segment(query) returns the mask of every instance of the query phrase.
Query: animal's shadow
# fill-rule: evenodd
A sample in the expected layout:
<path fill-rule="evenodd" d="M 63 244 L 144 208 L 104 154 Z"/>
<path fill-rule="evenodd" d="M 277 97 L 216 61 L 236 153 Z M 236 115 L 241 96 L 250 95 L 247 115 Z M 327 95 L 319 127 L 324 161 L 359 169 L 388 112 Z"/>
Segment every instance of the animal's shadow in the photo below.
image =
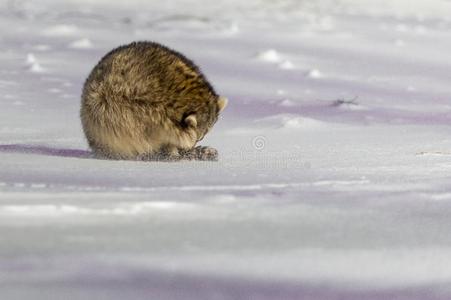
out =
<path fill-rule="evenodd" d="M 93 156 L 92 152 L 85 150 L 76 149 L 56 148 L 51 147 L 47 146 L 38 145 L 16 144 L 6 144 L 4 145 L 0 145 L 0 152 L 11 153 L 21 153 L 42 155 L 53 156 L 65 157 L 80 158 L 92 158 Z"/>

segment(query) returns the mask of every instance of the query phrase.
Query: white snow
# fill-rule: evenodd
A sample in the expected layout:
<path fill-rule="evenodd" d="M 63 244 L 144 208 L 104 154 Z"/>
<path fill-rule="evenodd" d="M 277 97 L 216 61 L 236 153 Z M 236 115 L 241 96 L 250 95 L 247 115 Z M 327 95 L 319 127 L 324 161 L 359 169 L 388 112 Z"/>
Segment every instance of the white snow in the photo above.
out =
<path fill-rule="evenodd" d="M 321 78 L 323 76 L 321 72 L 320 71 L 316 69 L 312 69 L 307 72 L 306 76 L 312 78 Z"/>
<path fill-rule="evenodd" d="M 33 53 L 29 53 L 27 54 L 26 63 L 27 67 L 28 65 L 28 70 L 32 72 L 39 73 L 44 72 L 44 70 L 42 66 L 39 63 Z"/>
<path fill-rule="evenodd" d="M 297 115 L 289 114 L 279 114 L 274 116 L 266 117 L 256 121 L 260 126 L 271 127 L 279 129 L 285 128 L 286 129 L 304 129 L 327 128 L 328 125 L 321 121 L 310 118 L 302 117 Z"/>
<path fill-rule="evenodd" d="M 25 0 L 0 2 L 0 162 L 0 298 L 9 300 L 148 299 L 170 300 L 251 299 L 451 299 L 451 185 L 450 90 L 451 2 L 444 0 L 334 0 L 302 1 L 238 0 L 198 1 Z M 200 144 L 216 147 L 221 155 L 219 162 L 183 162 L 175 163 L 97 160 L 90 155 L 79 121 L 80 94 L 84 80 L 98 60 L 112 48 L 136 40 L 154 40 L 176 49 L 196 62 L 220 94 L 229 97 L 229 104 L 214 128 Z"/>
<path fill-rule="evenodd" d="M 280 65 L 278 66 L 282 69 L 290 70 L 295 68 L 294 64 L 290 61 L 288 60 L 286 60 L 279 64 Z"/>
<path fill-rule="evenodd" d="M 59 24 L 57 25 L 51 26 L 45 29 L 43 32 L 44 35 L 57 37 L 72 36 L 78 34 L 79 30 L 77 26 L 70 24 Z"/>
<path fill-rule="evenodd" d="M 261 61 L 267 62 L 276 63 L 281 61 L 282 59 L 277 51 L 273 49 L 269 49 L 260 53 L 257 55 L 258 59 L 263 60 Z"/>
<path fill-rule="evenodd" d="M 88 39 L 87 38 L 83 38 L 72 42 L 69 44 L 69 48 L 80 49 L 89 49 L 93 47 L 93 46 L 92 42 Z"/>

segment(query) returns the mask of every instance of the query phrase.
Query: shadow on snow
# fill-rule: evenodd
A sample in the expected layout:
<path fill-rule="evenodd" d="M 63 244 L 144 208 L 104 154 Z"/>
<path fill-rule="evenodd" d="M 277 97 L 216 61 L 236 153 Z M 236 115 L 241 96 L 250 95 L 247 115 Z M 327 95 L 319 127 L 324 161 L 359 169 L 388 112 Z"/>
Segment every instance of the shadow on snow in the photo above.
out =
<path fill-rule="evenodd" d="M 52 156 L 68 157 L 77 158 L 91 158 L 92 154 L 90 151 L 77 149 L 55 148 L 53 147 L 38 145 L 16 144 L 7 144 L 5 145 L 0 145 L 0 152 L 15 153 L 19 153 L 34 154 Z"/>

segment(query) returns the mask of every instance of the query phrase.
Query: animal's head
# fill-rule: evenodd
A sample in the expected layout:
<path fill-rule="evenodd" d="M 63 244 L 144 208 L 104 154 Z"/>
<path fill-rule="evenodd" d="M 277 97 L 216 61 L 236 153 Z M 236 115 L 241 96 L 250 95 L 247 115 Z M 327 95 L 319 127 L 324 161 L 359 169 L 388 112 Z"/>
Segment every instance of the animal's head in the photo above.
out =
<path fill-rule="evenodd" d="M 196 142 L 200 141 L 206 135 L 216 122 L 220 114 L 224 109 L 227 105 L 228 99 L 222 96 L 216 96 L 205 105 L 201 107 L 199 107 L 197 111 L 189 112 L 184 118 L 184 122 L 187 127 L 192 130 L 196 133 Z"/>

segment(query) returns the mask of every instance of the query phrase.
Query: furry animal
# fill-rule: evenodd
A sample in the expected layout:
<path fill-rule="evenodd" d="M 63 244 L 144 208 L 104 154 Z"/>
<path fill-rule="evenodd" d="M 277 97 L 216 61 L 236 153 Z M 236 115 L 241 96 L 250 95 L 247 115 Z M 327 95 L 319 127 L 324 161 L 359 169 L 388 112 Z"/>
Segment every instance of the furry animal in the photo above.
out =
<path fill-rule="evenodd" d="M 227 99 L 218 95 L 197 66 L 183 55 L 162 45 L 152 42 L 134 42 L 128 45 L 116 48 L 104 56 L 91 72 L 84 85 L 80 112 L 83 129 L 90 147 L 97 157 L 113 159 L 172 160 L 184 159 L 217 160 L 218 156 L 216 149 L 210 147 L 194 146 L 201 140 L 217 121 L 219 114 L 226 106 Z"/>

